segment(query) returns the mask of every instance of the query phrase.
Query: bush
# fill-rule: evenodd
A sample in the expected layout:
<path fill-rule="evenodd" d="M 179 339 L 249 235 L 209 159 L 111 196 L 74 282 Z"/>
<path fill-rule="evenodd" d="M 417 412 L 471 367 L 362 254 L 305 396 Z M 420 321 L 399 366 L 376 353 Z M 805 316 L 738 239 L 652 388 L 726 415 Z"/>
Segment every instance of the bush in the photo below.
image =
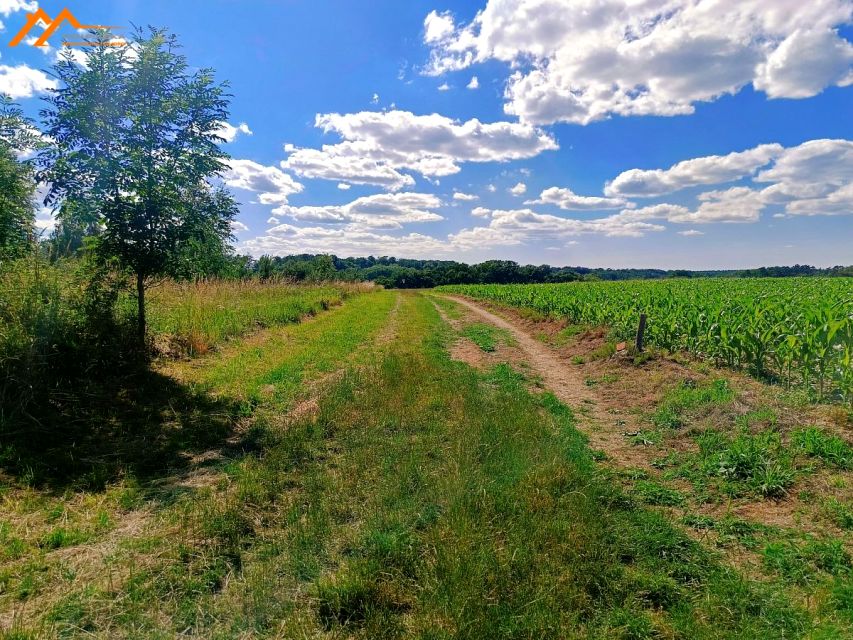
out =
<path fill-rule="evenodd" d="M 52 267 L 34 257 L 12 263 L 0 275 L 0 404 L 3 408 L 0 418 L 0 428 L 15 415 L 27 415 L 29 406 L 36 401 L 47 403 L 52 395 L 63 392 L 78 379 L 95 371 L 116 371 L 118 366 L 139 357 L 139 351 L 128 350 L 129 328 L 124 320 L 116 316 L 115 305 L 123 282 L 106 272 L 84 263 L 60 263 Z"/>

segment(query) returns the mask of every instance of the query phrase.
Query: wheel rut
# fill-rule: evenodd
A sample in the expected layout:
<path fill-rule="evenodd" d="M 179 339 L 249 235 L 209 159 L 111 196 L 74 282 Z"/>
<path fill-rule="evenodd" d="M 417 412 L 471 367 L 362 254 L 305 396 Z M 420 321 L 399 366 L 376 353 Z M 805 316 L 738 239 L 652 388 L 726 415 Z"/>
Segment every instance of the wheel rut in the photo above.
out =
<path fill-rule="evenodd" d="M 628 442 L 625 433 L 639 431 L 632 415 L 625 413 L 615 414 L 603 408 L 602 403 L 593 389 L 588 386 L 584 378 L 568 361 L 510 321 L 465 298 L 454 296 L 444 296 L 468 310 L 480 319 L 509 332 L 515 340 L 530 369 L 540 377 L 544 386 L 561 401 L 572 408 L 576 416 L 578 428 L 588 436 L 593 447 L 603 450 L 613 461 L 622 466 L 647 467 L 648 463 L 644 455 Z"/>

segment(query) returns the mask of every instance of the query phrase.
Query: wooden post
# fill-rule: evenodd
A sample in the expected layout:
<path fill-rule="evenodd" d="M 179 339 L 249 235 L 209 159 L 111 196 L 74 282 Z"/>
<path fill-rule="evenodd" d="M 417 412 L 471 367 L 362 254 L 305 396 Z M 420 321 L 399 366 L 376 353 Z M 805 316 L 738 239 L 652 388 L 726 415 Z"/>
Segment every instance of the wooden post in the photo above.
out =
<path fill-rule="evenodd" d="M 642 313 L 640 316 L 639 324 L 636 337 L 636 348 L 638 352 L 642 352 L 643 348 L 644 334 L 646 326 L 647 317 L 645 313 Z"/>

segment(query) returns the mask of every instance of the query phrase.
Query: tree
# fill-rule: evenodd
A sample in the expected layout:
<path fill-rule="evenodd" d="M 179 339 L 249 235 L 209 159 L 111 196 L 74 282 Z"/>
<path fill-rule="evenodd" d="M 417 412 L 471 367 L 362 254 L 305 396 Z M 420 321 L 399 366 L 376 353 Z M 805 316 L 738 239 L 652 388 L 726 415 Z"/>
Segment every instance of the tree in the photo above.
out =
<path fill-rule="evenodd" d="M 49 93 L 42 113 L 48 134 L 57 143 L 39 156 L 43 179 L 50 185 L 47 204 L 74 203 L 59 209 L 60 221 L 66 215 L 78 223 L 95 221 L 99 230 L 93 253 L 105 261 L 114 261 L 135 276 L 140 339 L 145 337 L 145 291 L 152 280 L 176 272 L 194 245 L 225 246 L 231 235 L 230 225 L 237 208 L 229 193 L 211 184 L 225 168 L 226 155 L 220 148 L 219 128 L 228 116 L 229 97 L 224 84 L 216 84 L 210 68 L 191 72 L 174 35 L 159 28 L 136 31 L 128 47 L 111 46 L 109 33 L 93 32 L 91 46 L 85 48 L 85 65 L 79 65 L 68 55 L 53 67 L 61 86 Z"/>
<path fill-rule="evenodd" d="M 41 145 L 41 139 L 31 120 L 25 117 L 19 107 L 7 96 L 0 94 L 0 259 L 18 256 L 26 250 L 31 238 L 34 214 L 33 199 L 35 187 L 32 164 L 28 161 L 19 160 L 19 155 L 27 151 L 34 150 Z"/>

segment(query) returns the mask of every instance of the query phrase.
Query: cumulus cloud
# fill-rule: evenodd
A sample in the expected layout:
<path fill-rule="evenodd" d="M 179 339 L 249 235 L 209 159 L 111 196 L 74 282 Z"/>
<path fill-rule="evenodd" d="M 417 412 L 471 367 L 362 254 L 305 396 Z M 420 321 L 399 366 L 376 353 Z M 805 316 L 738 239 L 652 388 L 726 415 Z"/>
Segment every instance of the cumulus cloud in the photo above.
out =
<path fill-rule="evenodd" d="M 620 214 L 623 219 L 644 220 L 660 219 L 676 223 L 689 224 L 755 222 L 759 220 L 760 214 L 766 204 L 760 192 L 747 187 L 734 187 L 727 190 L 719 190 L 706 192 L 698 195 L 699 205 L 694 211 L 683 205 L 664 203 L 640 208 L 623 210 Z"/>
<path fill-rule="evenodd" d="M 786 149 L 773 166 L 759 173 L 753 180 L 758 183 L 772 183 L 760 192 L 766 202 L 785 205 L 785 213 L 789 215 L 849 215 L 853 213 L 853 141 L 841 139 L 821 139 L 806 142 L 798 146 Z"/>
<path fill-rule="evenodd" d="M 637 217 L 633 211 L 628 210 L 602 218 L 584 220 L 538 213 L 529 209 L 495 210 L 480 207 L 471 212 L 476 216 L 490 219 L 489 233 L 499 232 L 503 236 L 517 239 L 548 238 L 589 234 L 597 234 L 606 236 L 639 237 L 648 232 L 661 231 L 666 227 Z M 487 233 L 477 230 L 482 227 L 466 231 L 474 234 Z"/>
<path fill-rule="evenodd" d="M 222 177 L 226 185 L 238 189 L 259 193 L 258 199 L 261 204 L 281 204 L 286 203 L 289 196 L 303 191 L 303 185 L 297 182 L 290 176 L 276 167 L 263 165 L 247 159 L 231 159 L 227 161 L 228 169 L 224 172 Z"/>
<path fill-rule="evenodd" d="M 463 229 L 444 238 L 439 238 L 418 233 L 395 234 L 359 221 L 345 220 L 334 226 L 300 226 L 281 224 L 269 229 L 264 235 L 241 243 L 238 249 L 257 256 L 262 254 L 279 255 L 308 252 L 315 253 L 334 253 L 342 256 L 365 255 L 393 255 L 417 258 L 444 256 L 458 256 L 460 252 L 482 249 L 486 247 L 514 246 L 532 242 L 549 242 L 560 241 L 564 244 L 577 244 L 571 238 L 581 235 L 594 234 L 609 236 L 638 237 L 650 232 L 662 231 L 664 226 L 634 219 L 621 213 L 593 220 L 580 220 L 536 213 L 528 209 L 499 210 L 478 208 L 479 216 L 489 220 L 487 225 Z M 386 194 L 382 197 L 391 197 L 404 194 Z"/>
<path fill-rule="evenodd" d="M 553 204 L 565 210 L 592 210 L 613 209 L 633 206 L 622 198 L 610 198 L 594 196 L 583 196 L 576 194 L 568 188 L 551 187 L 542 191 L 538 199 L 526 201 L 525 204 Z"/>
<path fill-rule="evenodd" d="M 216 133 L 219 137 L 223 138 L 226 143 L 231 143 L 241 134 L 251 136 L 253 133 L 246 122 L 241 122 L 236 126 L 224 121 L 219 124 L 221 125 Z"/>
<path fill-rule="evenodd" d="M 683 161 L 667 169 L 644 170 L 634 169 L 622 173 L 605 187 L 606 194 L 642 197 L 658 196 L 688 187 L 706 184 L 721 184 L 746 177 L 751 179 L 751 185 L 705 192 L 698 195 L 699 206 L 693 211 L 682 205 L 660 204 L 635 210 L 635 215 L 647 218 L 661 218 L 675 223 L 756 222 L 764 208 L 775 205 L 784 205 L 784 213 L 775 213 L 774 217 L 787 217 L 797 215 L 838 215 L 853 214 L 850 186 L 853 182 L 853 141 L 842 139 L 818 139 L 788 148 L 775 144 L 761 145 L 752 149 L 723 156 L 710 156 Z"/>
<path fill-rule="evenodd" d="M 526 193 L 527 188 L 526 184 L 522 182 L 519 182 L 507 190 L 513 195 L 519 197 Z"/>
<path fill-rule="evenodd" d="M 676 232 L 680 235 L 687 237 L 691 237 L 704 235 L 704 232 L 698 230 L 691 229 Z"/>
<path fill-rule="evenodd" d="M 28 98 L 34 95 L 43 93 L 50 89 L 57 87 L 57 82 L 41 71 L 23 64 L 15 66 L 0 65 L 0 92 L 9 95 L 12 99 Z"/>
<path fill-rule="evenodd" d="M 452 35 L 454 30 L 454 24 L 452 16 L 449 12 L 439 13 L 433 9 L 427 16 L 424 21 L 424 41 L 427 43 L 434 43 L 443 41 Z"/>
<path fill-rule="evenodd" d="M 263 235 L 241 243 L 237 249 L 255 256 L 265 255 L 284 255 L 308 252 L 313 253 L 332 253 L 342 256 L 391 255 L 415 258 L 428 258 L 448 254 L 455 249 L 446 242 L 424 234 L 414 233 L 395 235 L 365 227 L 358 224 L 351 224 L 340 227 L 317 226 L 299 227 L 293 225 L 283 224 L 269 230 Z"/>
<path fill-rule="evenodd" d="M 469 24 L 457 24 L 450 14 L 433 12 L 426 19 L 424 41 L 432 48 L 426 74 L 439 75 L 490 60 L 501 60 L 514 69 L 505 87 L 505 112 L 537 125 L 563 121 L 584 124 L 615 115 L 673 115 L 693 113 L 695 102 L 710 101 L 726 94 L 734 94 L 749 84 L 773 98 L 806 98 L 832 85 L 843 86 L 852 83 L 853 46 L 837 30 L 850 22 L 853 11 L 848 0 L 742 0 L 735 2 L 684 0 L 600 0 L 490 0 Z"/>
<path fill-rule="evenodd" d="M 450 90 L 450 85 L 446 82 L 438 86 L 438 91 L 443 92 Z"/>
<path fill-rule="evenodd" d="M 241 232 L 245 232 L 250 230 L 246 224 L 242 222 L 234 219 L 231 223 L 231 229 L 233 233 Z"/>
<path fill-rule="evenodd" d="M 453 193 L 453 199 L 459 201 L 474 201 L 480 198 L 476 195 L 457 191 Z"/>
<path fill-rule="evenodd" d="M 759 169 L 781 154 L 783 147 L 778 144 L 764 144 L 741 152 L 734 152 L 724 156 L 718 155 L 701 157 L 680 162 L 667 169 L 657 169 L 649 170 L 633 169 L 623 172 L 605 186 L 604 193 L 610 196 L 647 197 L 659 196 L 694 186 L 719 184 L 739 179 L 753 174 Z"/>
<path fill-rule="evenodd" d="M 351 187 L 351 185 L 347 183 L 338 183 L 337 188 L 340 190 L 349 190 Z"/>
<path fill-rule="evenodd" d="M 475 90 L 479 88 L 479 81 L 477 75 L 473 76 L 469 82 L 466 86 L 466 88 L 471 90 Z"/>
<path fill-rule="evenodd" d="M 405 224 L 411 223 L 440 221 L 444 218 L 432 210 L 441 206 L 441 200 L 433 194 L 403 192 L 378 194 L 361 197 L 351 202 L 341 205 L 299 206 L 282 205 L 272 212 L 277 215 L 290 217 L 294 220 L 336 225 L 355 224 L 368 228 L 399 229 Z"/>
<path fill-rule="evenodd" d="M 378 185 L 390 190 L 397 190 L 414 184 L 414 179 L 403 171 L 415 172 L 429 179 L 450 175 L 460 171 L 459 163 L 505 161 L 534 157 L 543 151 L 557 149 L 557 143 L 552 137 L 532 125 L 510 122 L 483 123 L 476 119 L 461 122 L 438 114 L 418 115 L 405 111 L 394 110 L 385 112 L 334 113 L 317 115 L 315 125 L 327 133 L 335 133 L 342 138 L 341 142 L 316 149 L 285 146 L 288 157 L 280 166 L 303 177 L 339 180 L 353 183 Z"/>

